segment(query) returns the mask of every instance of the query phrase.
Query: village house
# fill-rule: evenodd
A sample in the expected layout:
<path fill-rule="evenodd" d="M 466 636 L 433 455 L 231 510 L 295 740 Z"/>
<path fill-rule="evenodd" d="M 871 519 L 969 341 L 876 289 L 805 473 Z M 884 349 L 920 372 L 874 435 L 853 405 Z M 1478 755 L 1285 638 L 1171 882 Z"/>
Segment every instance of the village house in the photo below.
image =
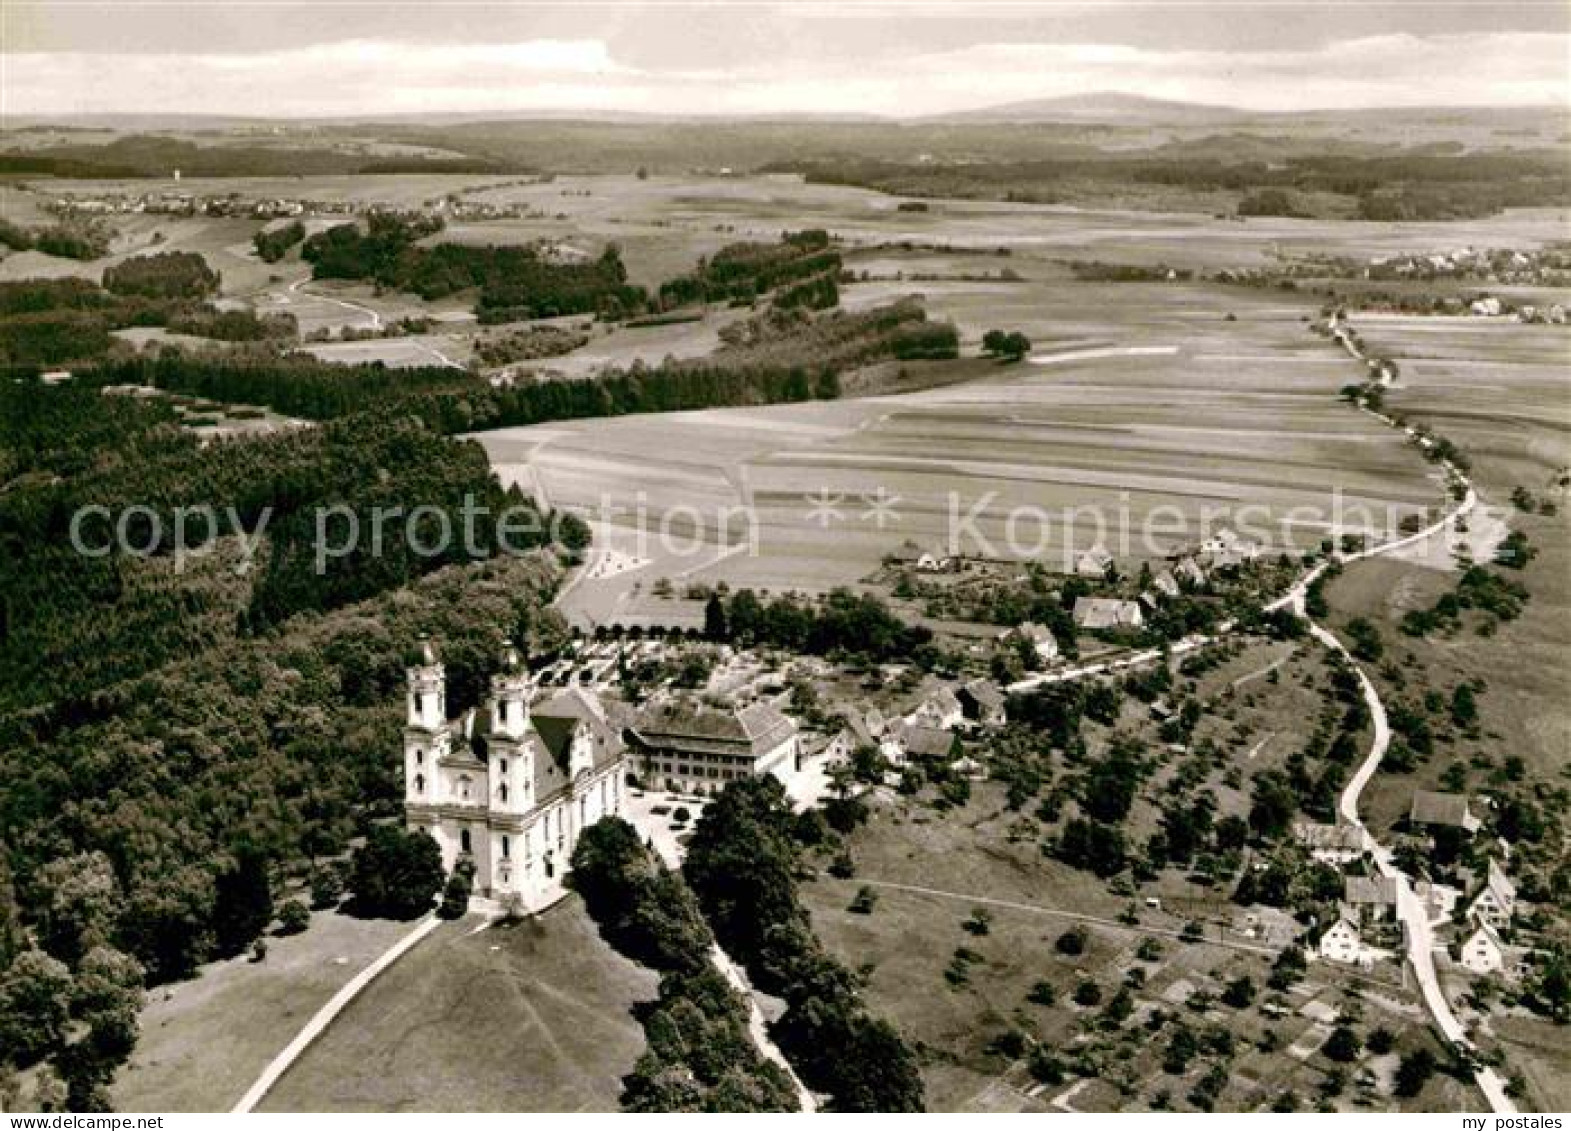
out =
<path fill-rule="evenodd" d="M 1345 915 L 1340 917 L 1321 937 L 1317 949 L 1322 958 L 1343 964 L 1368 966 L 1370 962 L 1366 955 L 1366 949 L 1357 928 L 1352 920 Z"/>
<path fill-rule="evenodd" d="M 533 704 L 534 680 L 509 645 L 486 704 L 453 721 L 446 719 L 445 671 L 428 644 L 423 644 L 419 661 L 408 673 L 407 717 L 404 735 L 405 816 L 408 828 L 426 830 L 438 844 L 444 868 L 451 871 L 461 858 L 473 862 L 476 895 L 535 910 L 559 898 L 570 856 L 582 831 L 606 815 L 620 815 L 625 807 L 625 750 L 598 699 L 578 687 Z"/>
<path fill-rule="evenodd" d="M 1488 860 L 1485 883 L 1468 908 L 1468 916 L 1497 930 L 1505 929 L 1510 923 L 1514 914 L 1516 899 L 1516 890 L 1513 883 L 1492 857 Z"/>
<path fill-rule="evenodd" d="M 713 708 L 695 699 L 679 698 L 653 705 L 636 720 L 629 733 L 639 773 L 648 781 L 684 790 L 720 789 L 726 782 L 776 773 L 777 777 L 797 768 L 800 756 L 797 724 L 768 702 L 759 702 L 740 708 Z"/>
<path fill-rule="evenodd" d="M 1137 602 L 1106 598 L 1081 597 L 1076 599 L 1072 614 L 1074 622 L 1078 627 L 1093 631 L 1143 627 L 1146 619 Z"/>
<path fill-rule="evenodd" d="M 1471 813 L 1467 798 L 1459 794 L 1418 790 L 1413 795 L 1408 820 L 1411 825 L 1461 828 L 1470 834 L 1475 833 L 1481 826 L 1480 818 Z"/>
<path fill-rule="evenodd" d="M 1175 575 L 1171 569 L 1164 568 L 1152 578 L 1152 586 L 1154 590 L 1170 598 L 1180 596 L 1181 588 Z M 1147 602 L 1154 607 L 1158 603 L 1154 600 Z"/>
<path fill-rule="evenodd" d="M 1344 880 L 1344 902 L 1360 924 L 1365 924 L 1393 919 L 1396 913 L 1398 884 L 1394 877 L 1380 876 L 1346 876 Z"/>
<path fill-rule="evenodd" d="M 1006 697 L 1000 688 L 990 680 L 978 678 L 965 684 L 956 693 L 967 719 L 987 727 L 1003 726 L 1007 722 Z"/>
<path fill-rule="evenodd" d="M 887 724 L 880 710 L 874 706 L 865 711 L 850 707 L 844 707 L 837 712 L 844 723 L 843 732 L 847 735 L 853 750 L 859 747 L 877 747 Z"/>
<path fill-rule="evenodd" d="M 1504 963 L 1504 945 L 1495 930 L 1488 923 L 1480 923 L 1472 933 L 1461 943 L 1459 958 L 1461 964 L 1472 973 L 1486 975 L 1500 971 Z"/>
<path fill-rule="evenodd" d="M 849 727 L 843 727 L 838 730 L 826 733 L 818 731 L 803 732 L 798 740 L 803 763 L 821 758 L 827 766 L 846 762 L 857 745 Z"/>

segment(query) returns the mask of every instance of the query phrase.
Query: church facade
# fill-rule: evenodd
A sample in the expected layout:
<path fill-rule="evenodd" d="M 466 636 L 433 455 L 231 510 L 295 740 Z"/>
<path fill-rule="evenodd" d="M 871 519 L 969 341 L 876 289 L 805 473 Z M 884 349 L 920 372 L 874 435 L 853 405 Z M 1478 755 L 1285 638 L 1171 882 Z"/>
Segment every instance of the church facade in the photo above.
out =
<path fill-rule="evenodd" d="M 426 830 L 440 846 L 444 868 L 450 871 L 465 856 L 474 864 L 474 894 L 526 910 L 542 908 L 561 896 L 564 873 L 581 831 L 607 815 L 622 815 L 626 806 L 624 746 L 596 696 L 578 687 L 536 701 L 534 682 L 511 646 L 492 682 L 489 702 L 453 721 L 446 717 L 445 670 L 426 643 L 419 662 L 408 671 L 408 711 L 404 737 L 405 807 L 408 828 Z"/>

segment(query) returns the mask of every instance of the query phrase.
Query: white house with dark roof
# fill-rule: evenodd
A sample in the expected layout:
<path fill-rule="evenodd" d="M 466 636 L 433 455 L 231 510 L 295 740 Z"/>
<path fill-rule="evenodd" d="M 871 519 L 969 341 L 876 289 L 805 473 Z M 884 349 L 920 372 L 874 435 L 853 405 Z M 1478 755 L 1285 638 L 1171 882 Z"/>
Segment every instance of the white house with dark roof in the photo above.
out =
<path fill-rule="evenodd" d="M 408 708 L 404 739 L 405 811 L 408 828 L 426 830 L 440 847 L 444 869 L 451 870 L 462 857 L 473 862 L 475 894 L 528 908 L 544 907 L 561 895 L 563 876 L 581 831 L 605 816 L 624 812 L 624 746 L 594 695 L 577 688 L 534 703 L 534 680 L 509 645 L 501 669 L 492 679 L 490 700 L 456 720 L 446 719 L 445 671 L 428 644 L 423 644 L 419 662 L 408 671 Z"/>
<path fill-rule="evenodd" d="M 783 774 L 797 768 L 800 752 L 798 725 L 772 704 L 762 701 L 739 708 L 716 708 L 686 697 L 658 703 L 645 711 L 629 731 L 641 776 L 654 783 L 670 783 L 679 789 L 718 789 L 728 781 L 761 776 L 767 773 Z"/>
<path fill-rule="evenodd" d="M 1502 971 L 1506 963 L 1506 946 L 1494 928 L 1489 923 L 1479 923 L 1473 932 L 1460 944 L 1459 959 L 1462 966 L 1474 974 L 1486 975 Z"/>
<path fill-rule="evenodd" d="M 1352 965 L 1363 965 L 1366 949 L 1356 926 L 1350 918 L 1343 915 L 1321 936 L 1317 949 L 1320 957 L 1335 962 Z"/>
<path fill-rule="evenodd" d="M 894 565 L 914 568 L 924 572 L 941 572 L 949 569 L 954 565 L 953 558 L 942 549 L 933 547 L 925 548 L 919 546 L 908 539 L 888 555 L 888 560 Z"/>

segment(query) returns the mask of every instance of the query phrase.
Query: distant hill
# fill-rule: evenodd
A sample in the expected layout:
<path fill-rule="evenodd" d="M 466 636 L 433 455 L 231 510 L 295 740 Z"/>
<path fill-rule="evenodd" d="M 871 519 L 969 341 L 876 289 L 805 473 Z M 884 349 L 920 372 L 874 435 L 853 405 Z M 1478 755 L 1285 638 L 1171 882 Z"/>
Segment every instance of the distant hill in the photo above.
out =
<path fill-rule="evenodd" d="M 1056 121 L 1136 125 L 1140 124 L 1217 125 L 1239 121 L 1251 116 L 1249 112 L 1230 107 L 1166 100 L 1118 92 L 1092 92 L 1084 94 L 1020 101 L 938 116 L 936 120 L 953 121 L 962 120 L 1000 122 Z"/>

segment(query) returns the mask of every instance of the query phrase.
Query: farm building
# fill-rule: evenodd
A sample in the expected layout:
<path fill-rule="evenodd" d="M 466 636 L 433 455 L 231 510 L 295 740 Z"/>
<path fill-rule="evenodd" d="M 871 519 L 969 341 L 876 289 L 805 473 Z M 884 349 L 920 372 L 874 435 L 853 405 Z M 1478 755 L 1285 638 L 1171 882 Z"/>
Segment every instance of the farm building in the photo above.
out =
<path fill-rule="evenodd" d="M 898 722 L 886 730 L 881 743 L 881 752 L 890 763 L 900 767 L 913 760 L 923 760 L 949 762 L 956 754 L 959 747 L 959 739 L 947 730 Z"/>
<path fill-rule="evenodd" d="M 994 683 L 985 679 L 975 679 L 962 686 L 957 693 L 966 717 L 984 726 L 1003 726 L 1007 720 L 1005 695 Z"/>
<path fill-rule="evenodd" d="M 1198 562 L 1211 569 L 1223 568 L 1244 564 L 1260 556 L 1261 548 L 1229 529 L 1224 529 L 1201 543 L 1194 557 Z"/>
<path fill-rule="evenodd" d="M 894 565 L 908 567 L 927 572 L 939 572 L 951 568 L 954 560 L 940 549 L 929 548 L 925 549 L 908 540 L 904 542 L 891 553 L 887 560 Z"/>
<path fill-rule="evenodd" d="M 1299 822 L 1294 827 L 1294 835 L 1296 842 L 1307 850 L 1312 858 L 1320 862 L 1341 865 L 1360 857 L 1364 850 L 1364 834 L 1358 827 L 1348 824 L 1326 824 L 1311 822 Z"/>
<path fill-rule="evenodd" d="M 1076 626 L 1092 631 L 1122 628 L 1138 628 L 1144 626 L 1144 615 L 1137 602 L 1103 598 L 1080 597 L 1076 600 L 1072 614 Z"/>
<path fill-rule="evenodd" d="M 643 714 L 629 731 L 639 772 L 651 782 L 671 783 L 680 789 L 717 788 L 727 782 L 795 768 L 799 758 L 798 725 L 771 704 L 760 702 L 742 708 L 716 709 L 695 700 L 680 699 L 656 705 Z"/>
<path fill-rule="evenodd" d="M 1459 794 L 1418 790 L 1413 795 L 1408 819 L 1411 825 L 1461 828 L 1470 833 L 1475 833 L 1481 826 L 1481 819 L 1470 812 L 1468 798 Z"/>
<path fill-rule="evenodd" d="M 1394 877 L 1347 876 L 1344 880 L 1344 901 L 1361 923 L 1395 918 L 1397 900 L 1397 883 Z"/>
<path fill-rule="evenodd" d="M 948 686 L 940 686 L 922 696 L 912 709 L 904 715 L 905 721 L 914 725 L 945 730 L 955 727 L 964 721 L 964 712 L 961 703 L 953 691 Z"/>
<path fill-rule="evenodd" d="M 1113 557 L 1102 545 L 1096 545 L 1081 555 L 1076 559 L 1075 571 L 1079 576 L 1100 578 L 1106 576 L 1108 568 L 1113 564 Z"/>

